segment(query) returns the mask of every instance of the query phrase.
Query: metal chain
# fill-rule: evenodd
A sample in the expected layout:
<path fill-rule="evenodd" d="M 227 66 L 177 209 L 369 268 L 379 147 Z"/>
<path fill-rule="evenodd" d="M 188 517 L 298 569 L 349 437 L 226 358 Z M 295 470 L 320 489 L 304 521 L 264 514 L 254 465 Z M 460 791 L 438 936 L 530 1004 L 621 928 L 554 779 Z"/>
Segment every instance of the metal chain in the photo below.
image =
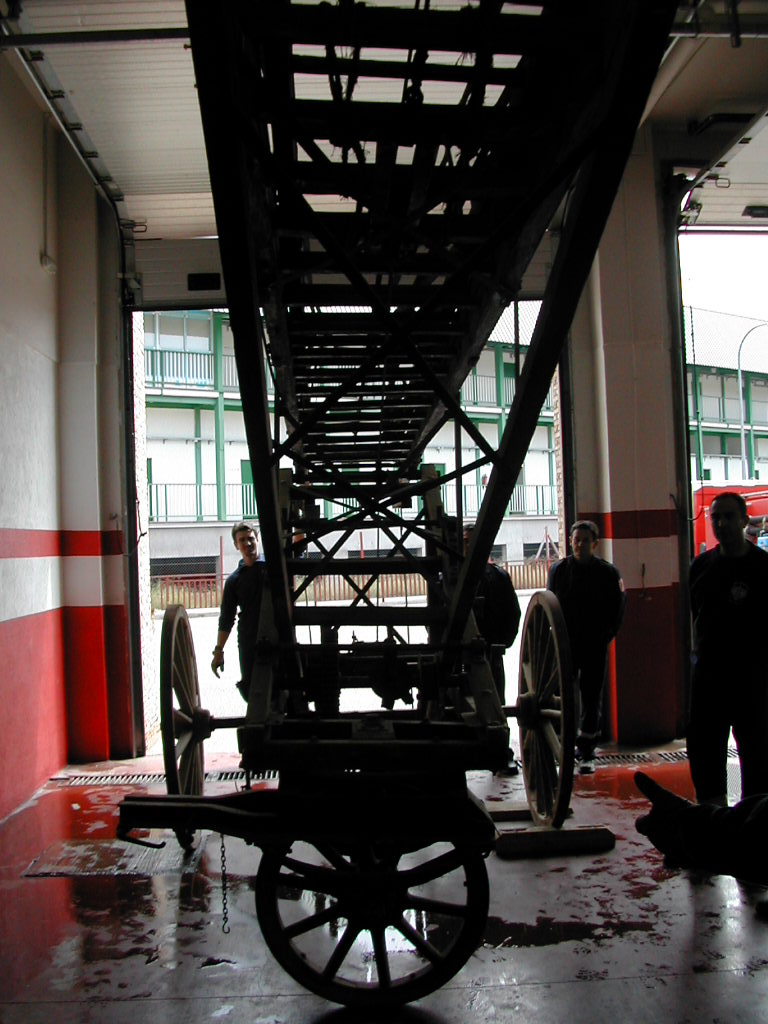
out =
<path fill-rule="evenodd" d="M 227 887 L 226 856 L 224 835 L 220 833 L 221 845 L 221 874 L 222 896 L 222 931 L 225 935 L 230 933 L 230 928 L 228 922 L 228 898 Z"/>

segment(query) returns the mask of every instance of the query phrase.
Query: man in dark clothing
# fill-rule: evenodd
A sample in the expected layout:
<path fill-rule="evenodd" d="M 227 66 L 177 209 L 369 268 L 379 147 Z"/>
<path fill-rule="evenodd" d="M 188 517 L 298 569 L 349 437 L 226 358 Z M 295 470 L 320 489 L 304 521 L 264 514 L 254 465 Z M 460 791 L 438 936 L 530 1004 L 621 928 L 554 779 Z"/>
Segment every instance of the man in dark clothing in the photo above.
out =
<path fill-rule="evenodd" d="M 478 586 L 474 613 L 478 630 L 489 646 L 488 657 L 494 681 L 501 704 L 505 705 L 505 674 L 503 658 L 504 650 L 512 645 L 518 633 L 521 615 L 519 603 L 513 584 L 507 572 L 489 559 L 485 567 L 484 574 Z M 464 544 L 466 552 L 473 527 L 468 525 L 464 531 Z"/>
<path fill-rule="evenodd" d="M 594 555 L 599 536 L 597 525 L 588 519 L 573 523 L 570 534 L 571 555 L 555 563 L 550 570 L 546 587 L 557 596 L 563 612 L 569 637 L 573 670 L 578 680 L 581 703 L 580 726 L 576 741 L 581 774 L 594 773 L 594 750 L 601 733 L 601 707 L 609 644 L 620 628 L 624 610 L 624 586 L 619 572 L 614 565 Z"/>
<path fill-rule="evenodd" d="M 212 670 L 217 676 L 224 665 L 223 650 L 237 616 L 238 622 L 237 632 L 241 673 L 241 680 L 237 685 L 243 697 L 247 700 L 254 661 L 263 590 L 265 585 L 265 562 L 258 560 L 258 540 L 255 530 L 249 523 L 240 521 L 232 527 L 233 544 L 242 556 L 241 562 L 225 581 L 219 617 L 217 641 L 213 651 Z"/>
<path fill-rule="evenodd" d="M 487 645 L 487 656 L 494 683 L 501 705 L 505 705 L 505 683 L 504 652 L 514 641 L 518 632 L 521 616 L 518 598 L 508 573 L 489 559 L 477 589 L 474 611 L 476 626 Z M 508 754 L 508 765 L 498 773 L 504 775 L 517 775 L 519 770 L 514 752 L 510 747 Z M 474 525 L 467 525 L 464 529 L 464 549 L 466 554 Z"/>
<path fill-rule="evenodd" d="M 744 533 L 748 520 L 746 502 L 741 494 L 724 491 L 713 500 L 709 514 L 718 545 L 695 558 L 688 573 L 693 629 L 691 704 L 687 741 L 691 773 L 698 802 L 727 805 L 727 746 L 731 727 L 738 748 L 742 780 L 742 797 L 768 792 L 768 669 L 759 643 L 768 622 L 768 553 L 748 541 Z"/>

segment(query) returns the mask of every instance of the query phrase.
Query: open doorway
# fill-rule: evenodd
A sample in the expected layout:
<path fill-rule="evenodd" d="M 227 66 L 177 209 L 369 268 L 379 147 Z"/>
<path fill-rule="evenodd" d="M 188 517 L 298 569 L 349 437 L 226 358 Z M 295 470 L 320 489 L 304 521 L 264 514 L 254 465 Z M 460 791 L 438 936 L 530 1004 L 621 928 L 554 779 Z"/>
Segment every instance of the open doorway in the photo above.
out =
<path fill-rule="evenodd" d="M 680 250 L 685 350 L 694 555 L 715 544 L 706 514 L 713 497 L 721 490 L 734 490 L 745 495 L 751 521 L 749 535 L 757 542 L 768 519 L 768 304 L 763 281 L 765 261 L 768 257 L 768 235 L 764 232 L 734 232 L 688 229 L 680 234 Z"/>
<path fill-rule="evenodd" d="M 252 471 L 245 431 L 232 335 L 226 309 L 146 311 L 134 314 L 137 485 L 144 538 L 139 551 L 146 744 L 148 752 L 159 752 L 159 648 L 163 613 L 170 604 L 184 604 L 191 620 L 203 706 L 219 717 L 242 715 L 243 704 L 235 685 L 240 674 L 235 640 L 227 646 L 223 676 L 218 680 L 210 669 L 223 582 L 239 561 L 230 534 L 232 524 L 241 519 L 257 522 Z M 555 405 L 551 391 L 542 409 L 533 442 L 494 549 L 494 557 L 510 569 L 525 602 L 525 592 L 543 586 L 557 540 L 559 518 L 555 434 Z M 514 396 L 515 374 L 522 367 L 541 303 L 522 302 L 502 316 L 462 391 L 462 404 L 481 431 L 496 444 Z M 445 472 L 453 469 L 453 432 L 447 428 L 433 437 L 422 458 Z M 464 486 L 463 505 L 476 516 L 487 482 L 481 468 Z M 376 537 L 359 536 L 349 541 L 351 555 L 377 550 Z M 313 589 L 312 600 L 324 600 L 322 577 Z M 215 740 L 232 746 L 235 737 L 223 730 Z M 270 404 L 274 394 L 268 364 L 266 376 Z M 455 489 L 445 486 L 448 511 Z M 477 453 L 469 448 L 461 456 L 466 463 Z M 510 667 L 510 679 L 517 676 L 517 667 Z"/>

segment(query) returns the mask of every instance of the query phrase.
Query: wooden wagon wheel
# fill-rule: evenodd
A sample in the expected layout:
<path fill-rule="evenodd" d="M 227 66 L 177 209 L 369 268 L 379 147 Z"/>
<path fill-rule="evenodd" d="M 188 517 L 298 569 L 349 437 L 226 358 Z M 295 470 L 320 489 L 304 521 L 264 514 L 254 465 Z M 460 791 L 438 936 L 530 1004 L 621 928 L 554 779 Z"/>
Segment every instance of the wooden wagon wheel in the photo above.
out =
<path fill-rule="evenodd" d="M 160 722 L 167 790 L 169 794 L 200 795 L 203 789 L 204 773 L 203 739 L 211 732 L 203 728 L 207 714 L 200 709 L 200 695 L 192 633 L 185 608 L 181 605 L 170 605 L 164 614 L 161 637 L 160 664 Z M 182 846 L 188 848 L 192 845 L 193 834 L 184 829 L 176 829 L 176 834 Z"/>
<path fill-rule="evenodd" d="M 521 641 L 519 692 L 517 715 L 519 727 L 522 766 L 530 810 L 536 823 L 559 828 L 567 815 L 573 783 L 575 734 L 575 714 L 574 685 L 566 626 L 557 598 L 549 590 L 533 594 L 528 606 Z"/>
<path fill-rule="evenodd" d="M 343 851 L 332 843 L 299 842 L 263 853 L 256 881 L 256 909 L 267 946 L 286 971 L 303 986 L 329 1000 L 349 1006 L 374 1008 L 402 1004 L 426 995 L 443 985 L 461 968 L 480 943 L 487 918 L 489 893 L 484 856 L 475 847 L 460 848 L 450 842 L 441 842 L 413 851 L 389 842 L 362 844 L 353 851 Z"/>

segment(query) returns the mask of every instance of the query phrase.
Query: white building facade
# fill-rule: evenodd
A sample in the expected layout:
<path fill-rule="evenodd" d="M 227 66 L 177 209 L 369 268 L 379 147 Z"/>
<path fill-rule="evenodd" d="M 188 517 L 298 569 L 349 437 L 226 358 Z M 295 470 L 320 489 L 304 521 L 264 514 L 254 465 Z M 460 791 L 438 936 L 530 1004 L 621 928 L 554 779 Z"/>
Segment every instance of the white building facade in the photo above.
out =
<path fill-rule="evenodd" d="M 229 538 L 230 525 L 239 518 L 257 519 L 253 482 L 238 387 L 233 341 L 226 310 L 136 313 L 136 360 L 145 366 L 147 482 L 152 577 L 225 575 L 235 566 L 236 555 Z M 559 544 L 557 478 L 553 398 L 550 390 L 493 553 L 498 561 L 520 563 L 554 556 Z M 462 388 L 462 407 L 495 448 L 502 432 L 540 304 L 521 301 L 509 307 L 493 331 L 486 347 Z M 456 446 L 452 427 L 444 427 L 430 440 L 422 462 L 434 465 L 441 475 L 456 469 Z M 464 476 L 461 499 L 465 521 L 472 521 L 478 512 L 491 466 Z M 373 553 L 382 545 L 373 531 L 363 531 L 345 544 L 350 554 Z M 456 514 L 458 497 L 454 483 L 444 486 L 443 500 L 447 514 Z M 480 452 L 465 434 L 461 447 L 461 464 L 477 461 Z M 324 509 L 327 517 L 342 510 Z"/>

